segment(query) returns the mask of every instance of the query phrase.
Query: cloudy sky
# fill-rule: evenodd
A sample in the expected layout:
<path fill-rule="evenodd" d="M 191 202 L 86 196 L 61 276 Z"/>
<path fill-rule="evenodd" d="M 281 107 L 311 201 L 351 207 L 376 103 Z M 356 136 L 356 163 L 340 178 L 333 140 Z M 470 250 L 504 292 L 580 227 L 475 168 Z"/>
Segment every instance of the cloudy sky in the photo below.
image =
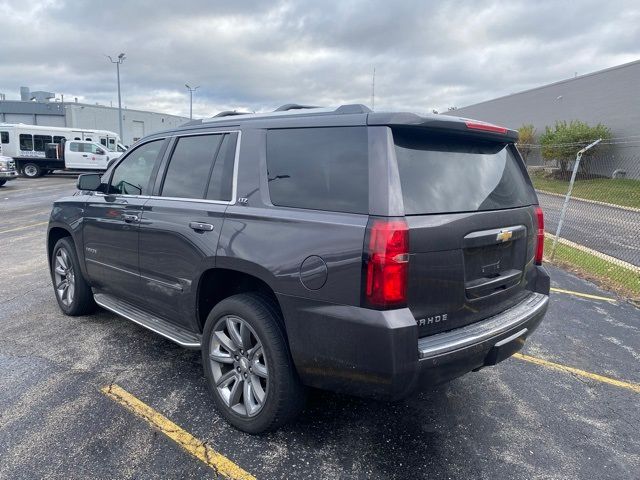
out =
<path fill-rule="evenodd" d="M 292 1 L 238 0 L 234 1 L 118 0 L 99 2 L 76 0 L 0 0 L 0 91 L 10 99 L 18 99 L 20 85 L 53 92 L 86 102 L 117 105 L 115 69 L 105 56 L 126 52 L 127 59 L 122 67 L 123 105 L 188 116 L 188 93 L 183 84 L 200 85 L 194 100 L 194 116 L 208 116 L 227 109 L 263 111 L 291 102 L 324 105 L 371 102 L 372 71 L 376 67 L 375 110 L 397 109 L 421 112 L 469 104 L 631 61 L 640 59 L 640 4 L 637 0 L 539 1 L 368 1 L 352 0 Z"/>

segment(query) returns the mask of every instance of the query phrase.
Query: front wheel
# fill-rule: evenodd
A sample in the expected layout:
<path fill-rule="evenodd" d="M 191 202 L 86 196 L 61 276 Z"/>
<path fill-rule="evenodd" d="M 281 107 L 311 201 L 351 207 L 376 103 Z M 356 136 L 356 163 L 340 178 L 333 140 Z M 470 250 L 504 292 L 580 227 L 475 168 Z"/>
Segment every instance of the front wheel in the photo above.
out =
<path fill-rule="evenodd" d="M 23 168 L 22 172 L 25 177 L 30 178 L 36 178 L 41 176 L 42 174 L 42 170 L 39 165 L 38 165 L 34 163 L 26 163 Z"/>
<path fill-rule="evenodd" d="M 0 179 L 0 187 L 4 186 L 6 184 L 7 180 L 8 179 Z"/>
<path fill-rule="evenodd" d="M 220 413 L 230 424 L 247 433 L 256 434 L 274 430 L 296 417 L 304 406 L 304 390 L 295 371 L 277 311 L 271 300 L 256 293 L 233 295 L 216 305 L 207 318 L 203 334 L 202 356 L 205 374 L 210 391 Z"/>
<path fill-rule="evenodd" d="M 60 308 L 65 315 L 74 316 L 84 315 L 92 312 L 95 306 L 91 289 L 82 274 L 76 252 L 74 244 L 70 237 L 64 237 L 57 242 L 53 250 L 51 258 L 51 273 L 55 294 Z"/>

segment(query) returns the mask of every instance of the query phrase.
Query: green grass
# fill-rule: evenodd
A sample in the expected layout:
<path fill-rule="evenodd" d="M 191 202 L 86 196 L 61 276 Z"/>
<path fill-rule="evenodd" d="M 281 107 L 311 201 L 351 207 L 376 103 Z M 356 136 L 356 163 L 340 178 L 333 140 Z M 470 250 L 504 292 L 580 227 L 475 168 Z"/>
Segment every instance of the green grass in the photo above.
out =
<path fill-rule="evenodd" d="M 600 178 L 585 180 L 581 179 L 575 181 L 573 190 L 572 197 L 598 201 L 624 206 L 636 208 L 640 208 L 640 180 L 626 179 L 615 179 Z M 568 188 L 568 181 L 559 180 L 548 176 L 541 172 L 534 172 L 531 176 L 534 185 L 536 189 L 565 195 Z"/>
<path fill-rule="evenodd" d="M 564 267 L 599 284 L 605 288 L 619 293 L 635 302 L 640 302 L 640 274 L 591 254 L 558 242 L 553 262 L 549 260 L 553 240 L 549 238 L 545 242 L 545 259 L 551 263 Z"/>

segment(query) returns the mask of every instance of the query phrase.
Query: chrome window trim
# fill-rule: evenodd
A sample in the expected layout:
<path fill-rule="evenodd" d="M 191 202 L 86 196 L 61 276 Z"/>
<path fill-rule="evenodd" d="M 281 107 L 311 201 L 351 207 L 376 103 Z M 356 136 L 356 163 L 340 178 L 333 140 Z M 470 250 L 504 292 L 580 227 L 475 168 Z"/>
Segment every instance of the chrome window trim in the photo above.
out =
<path fill-rule="evenodd" d="M 119 198 L 156 199 L 171 201 L 187 201 L 201 203 L 224 205 L 234 205 L 237 201 L 237 185 L 239 165 L 239 156 L 241 144 L 242 130 L 226 130 L 195 133 L 186 133 L 178 135 L 169 135 L 165 137 L 151 139 L 140 144 L 136 148 L 152 141 L 161 140 L 166 140 L 166 138 L 177 138 L 204 135 L 210 135 L 232 133 L 237 133 L 238 135 L 236 142 L 234 160 L 234 169 L 232 177 L 232 196 L 231 201 L 204 199 L 198 199 L 183 197 L 166 197 L 159 195 L 139 195 L 117 194 L 106 194 L 97 192 L 93 195 L 102 197 L 109 196 L 118 196 Z M 118 167 L 121 162 L 114 166 L 113 172 Z M 112 171 L 110 181 L 113 175 Z"/>

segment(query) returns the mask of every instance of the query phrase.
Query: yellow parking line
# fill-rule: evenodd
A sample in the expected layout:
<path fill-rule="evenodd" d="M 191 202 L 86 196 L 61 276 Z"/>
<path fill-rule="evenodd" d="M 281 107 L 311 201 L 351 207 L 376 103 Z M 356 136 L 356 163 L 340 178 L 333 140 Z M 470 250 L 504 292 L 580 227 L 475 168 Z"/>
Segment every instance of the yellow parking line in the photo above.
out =
<path fill-rule="evenodd" d="M 156 428 L 187 451 L 187 452 L 212 468 L 219 474 L 229 479 L 236 480 L 256 480 L 253 476 L 225 457 L 174 423 L 164 416 L 117 385 L 114 384 L 101 388 L 102 393 L 143 419 Z"/>
<path fill-rule="evenodd" d="M 7 233 L 15 231 L 17 231 L 29 228 L 48 224 L 50 222 L 46 221 L 45 222 L 41 222 L 37 223 L 14 228 L 0 231 L 0 234 Z"/>
<path fill-rule="evenodd" d="M 605 297 L 577 292 L 569 290 L 561 289 L 552 287 L 550 290 L 557 293 L 561 293 L 590 299 L 604 301 L 612 303 L 616 303 L 617 301 L 616 299 L 609 297 Z"/>
<path fill-rule="evenodd" d="M 575 368 L 552 362 L 542 359 L 519 353 L 514 353 L 514 357 L 531 363 L 549 368 L 570 373 L 593 380 L 630 390 L 636 393 L 640 393 L 640 384 L 636 384 L 619 380 L 585 371 Z"/>

